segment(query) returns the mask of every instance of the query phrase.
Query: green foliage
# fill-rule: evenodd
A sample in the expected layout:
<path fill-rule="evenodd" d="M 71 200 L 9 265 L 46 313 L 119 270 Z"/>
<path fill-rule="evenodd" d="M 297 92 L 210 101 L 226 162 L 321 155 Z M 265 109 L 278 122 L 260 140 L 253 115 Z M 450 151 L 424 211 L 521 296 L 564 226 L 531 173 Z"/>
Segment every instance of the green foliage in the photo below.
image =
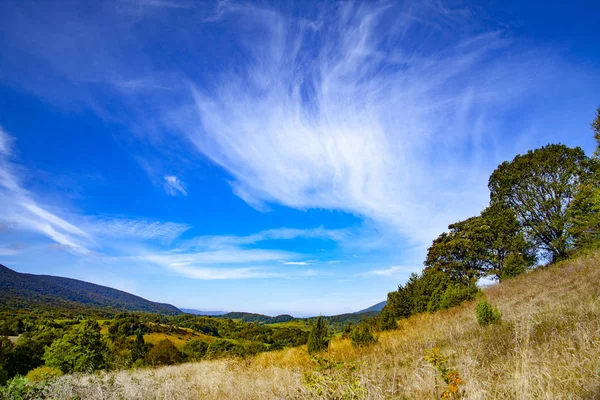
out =
<path fill-rule="evenodd" d="M 131 347 L 131 360 L 133 364 L 138 360 L 144 360 L 149 350 L 149 349 L 144 340 L 143 333 L 141 329 L 136 330 L 136 338 Z"/>
<path fill-rule="evenodd" d="M 53 342 L 51 346 L 47 348 L 43 357 L 47 366 L 53 367 L 59 369 L 64 373 L 79 372 L 90 372 L 107 367 L 107 359 L 108 349 L 106 344 L 100 333 L 100 328 L 98 324 L 95 320 L 84 320 L 80 325 L 74 328 L 62 337 Z"/>
<path fill-rule="evenodd" d="M 46 366 L 43 366 L 35 368 L 27 373 L 26 378 L 31 382 L 43 382 L 48 381 L 54 379 L 63 375 L 62 371 L 58 369 Z"/>
<path fill-rule="evenodd" d="M 219 318 L 223 318 L 235 320 L 240 320 L 244 322 L 254 322 L 264 324 L 270 324 L 281 323 L 291 321 L 295 319 L 293 316 L 285 314 L 272 317 L 260 314 L 240 312 L 230 312 L 217 317 Z"/>
<path fill-rule="evenodd" d="M 172 342 L 168 339 L 164 339 L 150 349 L 146 357 L 149 364 L 153 366 L 164 365 L 170 365 L 178 363 L 182 360 L 182 355 Z"/>
<path fill-rule="evenodd" d="M 149 329 L 146 324 L 142 323 L 139 315 L 126 313 L 122 313 L 117 315 L 112 321 L 108 329 L 109 334 L 113 337 L 119 336 L 124 337 L 130 336 L 136 334 L 138 331 L 143 333 L 145 332 L 149 332 Z"/>
<path fill-rule="evenodd" d="M 308 341 L 309 332 L 303 330 L 298 328 L 277 328 L 279 329 L 274 329 L 271 338 L 274 348 L 293 347 L 300 346 L 306 344 Z"/>
<path fill-rule="evenodd" d="M 513 212 L 525 230 L 528 238 L 539 250 L 547 251 L 553 262 L 566 258 L 571 250 L 572 238 L 568 231 L 567 207 L 574 197 L 580 184 L 591 173 L 589 160 L 581 148 L 571 148 L 558 144 L 553 144 L 531 151 L 524 155 L 518 155 L 510 162 L 503 162 L 492 174 L 489 181 L 492 204 L 500 204 L 508 206 Z"/>
<path fill-rule="evenodd" d="M 476 307 L 476 314 L 477 320 L 480 325 L 487 325 L 495 323 L 499 323 L 501 319 L 501 314 L 499 310 L 486 300 L 484 299 L 479 302 Z"/>
<path fill-rule="evenodd" d="M 477 294 L 478 290 L 475 284 L 467 285 L 467 280 L 454 280 L 447 271 L 441 270 L 435 267 L 425 268 L 422 275 L 412 274 L 404 286 L 399 286 L 398 291 L 388 293 L 387 303 L 379 317 L 379 326 L 381 330 L 388 330 L 397 328 L 397 319 L 405 318 L 423 312 L 431 312 L 451 307 L 459 304 L 463 301 L 471 299 Z"/>
<path fill-rule="evenodd" d="M 318 317 L 316 321 L 315 325 L 311 331 L 308 338 L 308 350 L 309 354 L 311 354 L 323 351 L 327 349 L 329 344 L 328 331 L 326 324 L 322 317 Z"/>
<path fill-rule="evenodd" d="M 466 287 L 462 285 L 458 284 L 452 284 L 448 285 L 440 297 L 437 309 L 447 309 L 458 305 L 465 301 L 473 299 L 480 290 L 475 286 Z"/>
<path fill-rule="evenodd" d="M 7 382 L 5 386 L 0 386 L 0 400 L 34 400 L 47 398 L 47 385 L 46 381 L 38 382 L 31 382 L 23 376 L 18 375 Z"/>
<path fill-rule="evenodd" d="M 600 107 L 598 107 L 596 112 L 596 116 L 594 120 L 592 121 L 591 126 L 594 133 L 594 137 L 598 143 L 598 145 L 595 152 L 596 157 L 600 157 Z"/>
<path fill-rule="evenodd" d="M 13 364 L 14 351 L 14 347 L 12 342 L 5 336 L 0 336 L 0 385 L 4 384 L 12 375 L 11 372 L 11 368 Z"/>
<path fill-rule="evenodd" d="M 570 222 L 569 233 L 572 235 L 575 248 L 580 249 L 598 246 L 600 243 L 600 173 L 596 172 L 592 177 L 585 182 L 581 184 L 577 193 L 567 209 L 567 213 Z M 595 163 L 600 163 L 596 159 Z"/>
<path fill-rule="evenodd" d="M 370 325 L 365 323 L 361 323 L 352 330 L 351 337 L 351 342 L 353 347 L 363 347 L 371 345 L 377 342 L 377 340 L 373 334 L 372 329 Z"/>
<path fill-rule="evenodd" d="M 228 340 L 224 340 L 220 339 L 215 341 L 210 344 L 206 353 L 206 357 L 211 359 L 221 357 L 234 355 L 235 344 Z"/>
<path fill-rule="evenodd" d="M 205 357 L 209 347 L 209 345 L 207 342 L 197 339 L 192 339 L 185 344 L 183 348 L 183 352 L 187 359 L 191 361 L 197 361 L 201 360 Z"/>
<path fill-rule="evenodd" d="M 428 250 L 428 254 L 424 263 L 427 268 L 442 272 L 453 281 L 459 282 L 467 286 L 473 285 L 485 273 L 486 247 L 485 238 L 489 230 L 482 217 L 473 217 L 466 220 L 449 225 L 449 233 L 445 232 L 438 236 Z"/>
<path fill-rule="evenodd" d="M 513 277 L 528 270 L 535 263 L 536 259 L 535 251 L 532 245 L 526 239 L 521 226 L 515 215 L 514 211 L 503 203 L 494 203 L 483 211 L 481 215 L 482 221 L 488 229 L 482 238 L 484 242 L 485 248 L 483 255 L 486 266 L 486 274 L 500 280 Z"/>

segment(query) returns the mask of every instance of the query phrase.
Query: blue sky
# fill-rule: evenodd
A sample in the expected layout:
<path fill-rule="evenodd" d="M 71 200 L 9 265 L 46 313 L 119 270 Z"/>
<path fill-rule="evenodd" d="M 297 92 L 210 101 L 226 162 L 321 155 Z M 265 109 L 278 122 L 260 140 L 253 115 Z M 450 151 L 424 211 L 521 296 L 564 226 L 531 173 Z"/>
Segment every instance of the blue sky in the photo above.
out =
<path fill-rule="evenodd" d="M 197 2 L 181 0 L 49 1 L 7 1 L 0 6 L 0 263 L 21 272 L 65 276 L 119 288 L 150 299 L 189 308 L 312 315 L 355 311 L 381 301 L 413 272 L 420 272 L 428 244 L 452 222 L 477 214 L 488 202 L 487 179 L 495 166 L 519 153 L 554 141 L 594 150 L 589 124 L 600 101 L 600 27 L 596 2 L 540 2 L 490 1 L 470 3 L 438 1 L 376 2 L 275 1 L 271 2 Z"/>

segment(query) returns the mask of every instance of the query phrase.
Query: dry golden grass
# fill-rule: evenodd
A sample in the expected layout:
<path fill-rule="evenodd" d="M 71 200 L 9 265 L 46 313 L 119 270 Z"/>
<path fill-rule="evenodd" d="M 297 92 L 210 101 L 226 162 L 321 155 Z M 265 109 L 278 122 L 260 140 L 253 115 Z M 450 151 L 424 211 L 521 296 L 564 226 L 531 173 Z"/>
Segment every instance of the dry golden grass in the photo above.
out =
<path fill-rule="evenodd" d="M 354 349 L 347 340 L 336 340 L 322 357 L 344 363 L 318 372 L 304 347 L 262 354 L 248 360 L 220 360 L 153 369 L 134 370 L 94 375 L 77 375 L 62 377 L 51 388 L 53 397 L 63 399 L 314 399 L 320 398 L 359 399 L 432 399 L 440 379 L 423 357 L 426 350 L 438 346 L 450 359 L 450 365 L 458 371 L 464 381 L 463 388 L 468 399 L 600 399 L 600 253 L 595 253 L 546 269 L 541 269 L 486 290 L 487 299 L 502 311 L 502 323 L 480 328 L 475 319 L 475 301 L 447 311 L 419 315 L 400 322 L 398 330 L 381 334 L 377 345 L 364 349 Z"/>

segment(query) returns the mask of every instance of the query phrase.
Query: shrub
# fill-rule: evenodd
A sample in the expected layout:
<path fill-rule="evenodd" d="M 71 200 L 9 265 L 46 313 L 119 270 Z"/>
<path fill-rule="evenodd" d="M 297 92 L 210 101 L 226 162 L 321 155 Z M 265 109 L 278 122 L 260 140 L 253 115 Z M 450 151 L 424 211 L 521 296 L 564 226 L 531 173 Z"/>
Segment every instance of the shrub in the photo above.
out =
<path fill-rule="evenodd" d="M 209 347 L 209 344 L 204 341 L 197 339 L 192 339 L 185 344 L 183 348 L 183 352 L 186 356 L 188 360 L 198 361 L 204 358 L 206 354 Z"/>
<path fill-rule="evenodd" d="M 27 379 L 32 382 L 41 382 L 50 380 L 59 377 L 63 375 L 62 371 L 58 369 L 46 366 L 41 366 L 30 371 L 26 376 Z"/>
<path fill-rule="evenodd" d="M 233 354 L 235 349 L 235 345 L 231 342 L 227 340 L 222 339 L 218 339 L 209 345 L 206 355 L 207 358 L 217 358 Z"/>
<path fill-rule="evenodd" d="M 482 300 L 477 304 L 476 311 L 477 320 L 480 325 L 487 325 L 500 322 L 501 314 L 499 310 L 486 300 Z"/>
<path fill-rule="evenodd" d="M 163 339 L 155 346 L 148 352 L 147 357 L 149 363 L 154 366 L 159 365 L 170 365 L 178 363 L 181 359 L 181 354 L 172 342 L 168 339 Z"/>
<path fill-rule="evenodd" d="M 370 325 L 363 323 L 354 328 L 351 334 L 351 342 L 353 347 L 362 347 L 367 346 L 373 344 L 377 342 L 377 340 L 374 336 Z"/>
<path fill-rule="evenodd" d="M 21 400 L 30 400 L 47 398 L 47 386 L 45 382 L 41 382 L 37 383 L 31 382 L 23 376 L 18 375 L 7 382 L 5 386 L 0 386 L 0 399 Z"/>
<path fill-rule="evenodd" d="M 458 371 L 449 367 L 448 363 L 449 361 L 448 357 L 444 356 L 441 352 L 439 348 L 433 348 L 425 352 L 424 358 L 426 362 L 430 363 L 440 374 L 442 379 L 445 384 L 441 389 L 444 391 L 438 396 L 437 376 L 436 379 L 436 393 L 435 398 L 448 399 L 462 399 L 465 397 L 465 393 L 460 388 L 464 383 Z"/>

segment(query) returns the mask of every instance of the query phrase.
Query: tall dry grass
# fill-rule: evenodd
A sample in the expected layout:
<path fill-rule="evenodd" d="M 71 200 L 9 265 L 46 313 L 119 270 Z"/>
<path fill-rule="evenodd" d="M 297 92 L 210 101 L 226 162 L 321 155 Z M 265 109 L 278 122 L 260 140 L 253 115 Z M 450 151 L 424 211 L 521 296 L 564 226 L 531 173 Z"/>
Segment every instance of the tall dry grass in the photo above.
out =
<path fill-rule="evenodd" d="M 485 290 L 486 297 L 502 311 L 502 323 L 481 328 L 476 322 L 474 301 L 447 311 L 419 315 L 400 322 L 398 330 L 381 334 L 377 345 L 364 349 L 354 349 L 347 339 L 334 341 L 323 357 L 331 362 L 322 362 L 320 367 L 300 348 L 262 354 L 248 360 L 220 360 L 153 369 L 147 369 L 87 375 L 74 375 L 61 378 L 51 386 L 51 396 L 62 399 L 315 399 L 321 398 L 394 399 L 433 399 L 441 382 L 434 369 L 424 359 L 424 352 L 438 346 L 464 381 L 463 387 L 467 399 L 600 399 L 600 253 L 595 253 L 545 269 L 541 269 Z"/>

